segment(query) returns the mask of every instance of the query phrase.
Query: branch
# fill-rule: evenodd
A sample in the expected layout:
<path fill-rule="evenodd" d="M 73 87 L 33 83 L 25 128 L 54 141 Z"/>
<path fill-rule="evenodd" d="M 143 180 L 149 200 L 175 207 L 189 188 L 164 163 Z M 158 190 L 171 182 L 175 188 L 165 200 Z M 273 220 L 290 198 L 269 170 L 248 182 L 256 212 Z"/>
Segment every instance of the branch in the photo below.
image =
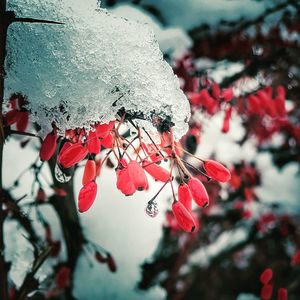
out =
<path fill-rule="evenodd" d="M 32 270 L 26 276 L 17 294 L 15 299 L 18 300 L 23 300 L 27 299 L 27 295 L 31 292 L 37 289 L 39 284 L 38 280 L 34 278 L 35 275 L 47 258 L 52 250 L 52 247 L 49 247 L 42 252 L 41 252 L 39 256 L 37 256 L 33 263 Z"/>
<path fill-rule="evenodd" d="M 6 206 L 13 214 L 12 218 L 16 219 L 28 234 L 28 240 L 33 246 L 35 250 L 34 255 L 37 256 L 36 248 L 36 244 L 38 244 L 40 240 L 35 231 L 30 220 L 21 210 L 21 209 L 17 203 L 12 197 L 8 191 L 4 190 L 3 191 L 3 202 Z"/>
<path fill-rule="evenodd" d="M 235 35 L 253 25 L 260 23 L 268 16 L 276 12 L 284 9 L 290 5 L 293 5 L 297 7 L 297 1 L 295 0 L 287 0 L 287 1 L 274 6 L 274 7 L 265 10 L 262 14 L 255 18 L 250 20 L 246 20 L 242 22 L 241 20 L 233 21 L 222 21 L 222 24 L 232 27 L 237 27 L 228 33 L 231 36 Z M 207 25 L 206 27 L 202 25 L 201 25 L 189 31 L 189 35 L 191 36 L 194 41 L 200 38 L 204 30 L 203 29 L 207 30 Z"/>

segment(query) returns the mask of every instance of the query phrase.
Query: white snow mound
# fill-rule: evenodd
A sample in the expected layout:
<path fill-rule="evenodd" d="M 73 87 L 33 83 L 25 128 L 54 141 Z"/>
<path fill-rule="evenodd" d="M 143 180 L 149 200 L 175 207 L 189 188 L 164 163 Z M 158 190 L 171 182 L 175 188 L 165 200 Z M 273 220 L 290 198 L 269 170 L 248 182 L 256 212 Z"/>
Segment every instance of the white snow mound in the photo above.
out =
<path fill-rule="evenodd" d="M 8 37 L 8 53 L 6 64 L 5 99 L 13 92 L 20 92 L 26 95 L 29 101 L 29 108 L 32 113 L 32 120 L 37 122 L 42 128 L 42 132 L 48 132 L 54 120 L 62 134 L 65 129 L 84 127 L 88 129 L 90 125 L 98 121 L 105 123 L 115 118 L 117 111 L 122 107 L 133 113 L 142 113 L 146 120 L 150 121 L 154 113 L 164 118 L 169 117 L 174 124 L 173 130 L 177 140 L 186 132 L 190 111 L 189 103 L 179 85 L 179 81 L 168 64 L 164 61 L 157 42 L 151 29 L 146 25 L 113 15 L 98 7 L 96 0 L 75 1 L 71 0 L 9 0 L 8 9 L 14 10 L 18 17 L 29 17 L 63 22 L 63 25 L 55 25 L 24 23 L 15 23 L 9 28 Z M 149 131 L 153 130 L 152 122 L 147 122 Z"/>

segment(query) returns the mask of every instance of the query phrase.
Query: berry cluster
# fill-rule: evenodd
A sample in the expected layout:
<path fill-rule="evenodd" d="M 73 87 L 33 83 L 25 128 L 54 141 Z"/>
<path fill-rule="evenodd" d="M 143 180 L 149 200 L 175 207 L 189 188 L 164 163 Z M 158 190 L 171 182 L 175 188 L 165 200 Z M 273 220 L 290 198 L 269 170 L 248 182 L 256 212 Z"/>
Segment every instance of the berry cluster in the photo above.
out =
<path fill-rule="evenodd" d="M 267 300 L 271 299 L 273 292 L 273 284 L 271 283 L 273 276 L 273 271 L 271 268 L 267 268 L 261 273 L 260 277 L 260 281 L 263 285 L 261 289 L 261 299 L 266 300 Z M 277 292 L 277 300 L 287 300 L 288 298 L 288 290 L 285 288 L 279 288 Z"/>
<path fill-rule="evenodd" d="M 26 108 L 27 101 L 26 100 L 24 96 L 20 94 L 13 94 L 10 98 L 10 108 L 11 108 L 7 113 L 3 115 L 3 121 L 5 126 L 10 126 L 14 124 L 16 125 L 16 129 L 21 132 L 23 132 L 27 129 L 29 121 L 29 113 Z"/>
<path fill-rule="evenodd" d="M 148 190 L 149 184 L 146 173 L 156 180 L 164 184 L 156 195 L 149 201 L 146 210 L 147 214 L 152 217 L 156 216 L 158 212 L 156 198 L 165 187 L 170 184 L 173 196 L 172 211 L 178 223 L 182 229 L 188 232 L 195 231 L 198 222 L 192 212 L 192 198 L 199 207 L 205 208 L 209 203 L 209 196 L 202 182 L 190 173 L 189 169 L 192 165 L 182 157 L 190 156 L 202 163 L 200 171 L 205 177 L 222 182 L 228 181 L 231 176 L 229 170 L 219 163 L 212 160 L 203 160 L 186 151 L 179 142 L 175 141 L 170 126 L 160 133 L 160 140 L 157 144 L 144 128 L 139 128 L 129 116 L 125 113 L 116 120 L 106 124 L 96 123 L 89 132 L 82 128 L 67 130 L 63 139 L 59 136 L 57 127 L 53 124 L 53 130 L 47 134 L 42 143 L 39 154 L 42 161 L 47 161 L 56 156 L 56 179 L 61 182 L 66 182 L 70 180 L 77 164 L 85 160 L 81 189 L 78 196 L 78 208 L 80 212 L 86 212 L 93 204 L 97 194 L 97 188 L 96 177 L 100 174 L 100 170 L 104 163 L 110 160 L 110 155 L 117 161 L 116 172 L 116 187 L 126 196 L 132 195 L 137 191 Z M 12 108 L 4 117 L 6 127 L 15 123 L 10 115 L 20 112 L 13 103 Z M 136 131 L 133 135 L 124 133 L 124 124 L 128 121 L 135 127 Z M 175 192 L 173 178 L 178 176 L 178 201 Z M 22 97 L 14 97 L 10 103 L 18 102 L 22 108 Z M 162 161 L 170 163 L 170 170 L 161 166 Z M 103 158 L 100 150 L 106 150 Z M 18 129 L 24 131 L 24 126 Z"/>

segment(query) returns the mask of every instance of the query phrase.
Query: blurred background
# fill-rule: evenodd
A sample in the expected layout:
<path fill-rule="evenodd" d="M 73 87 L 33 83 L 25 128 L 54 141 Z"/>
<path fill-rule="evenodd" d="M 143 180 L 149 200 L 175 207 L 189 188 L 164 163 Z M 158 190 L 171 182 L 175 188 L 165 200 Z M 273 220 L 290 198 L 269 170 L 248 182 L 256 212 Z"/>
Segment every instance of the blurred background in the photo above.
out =
<path fill-rule="evenodd" d="M 21 209 L 34 223 L 35 230 L 43 235 L 48 224 L 51 228 L 51 241 L 59 244 L 58 251 L 42 265 L 37 275 L 42 285 L 32 294 L 32 299 L 40 299 L 44 295 L 51 299 L 120 299 L 124 300 L 147 299 L 191 300 L 195 299 L 222 300 L 278 299 L 278 288 L 288 289 L 289 299 L 300 299 L 300 254 L 296 252 L 300 247 L 300 187 L 299 183 L 300 137 L 299 111 L 300 79 L 300 1 L 292 0 L 279 1 L 239 0 L 137 0 L 133 1 L 103 0 L 100 5 L 111 13 L 151 26 L 165 58 L 169 63 L 180 80 L 182 88 L 190 101 L 192 113 L 190 129 L 181 142 L 185 149 L 204 159 L 215 159 L 226 165 L 232 172 L 232 179 L 227 183 L 204 181 L 211 200 L 210 206 L 203 210 L 195 209 L 201 229 L 193 234 L 182 232 L 169 210 L 172 202 L 169 191 L 163 191 L 158 198 L 159 215 L 152 219 L 144 212 L 147 202 L 161 186 L 152 180 L 149 191 L 138 193 L 128 199 L 115 188 L 115 167 L 104 166 L 99 179 L 99 195 L 92 209 L 80 216 L 82 234 L 88 242 L 80 251 L 72 279 L 72 296 L 57 287 L 57 267 L 67 259 L 66 245 L 63 238 L 65 226 L 50 205 L 41 205 L 38 210 L 26 205 Z M 5 146 L 4 157 L 4 185 L 17 200 L 32 188 L 35 193 L 39 192 L 34 185 L 35 171 L 33 167 L 40 144 L 32 139 L 27 146 L 27 138 L 11 138 Z M 6 256 L 10 262 L 10 290 L 20 287 L 34 260 L 33 247 L 13 213 L 5 224 Z M 117 271 L 112 272 L 93 257 L 97 247 L 107 249 L 116 261 Z M 49 169 L 45 164 L 42 170 L 46 187 L 45 192 L 50 201 L 54 201 L 61 191 L 53 190 L 53 179 Z M 274 272 L 271 281 L 272 296 L 268 297 L 262 289 L 261 273 L 269 267 Z M 78 195 L 83 168 L 77 168 L 74 179 L 74 194 Z M 68 243 L 82 243 L 75 226 Z M 265 95 L 275 101 L 284 100 L 284 106 L 272 108 Z"/>

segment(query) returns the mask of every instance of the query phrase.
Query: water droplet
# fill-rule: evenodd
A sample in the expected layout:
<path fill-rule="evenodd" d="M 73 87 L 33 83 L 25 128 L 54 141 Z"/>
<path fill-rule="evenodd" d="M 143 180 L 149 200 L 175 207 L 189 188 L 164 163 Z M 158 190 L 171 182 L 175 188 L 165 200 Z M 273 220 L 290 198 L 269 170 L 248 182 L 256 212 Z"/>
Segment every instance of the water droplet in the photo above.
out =
<path fill-rule="evenodd" d="M 69 182 L 72 177 L 73 176 L 70 176 L 64 173 L 58 164 L 56 164 L 55 169 L 55 177 L 57 181 L 61 183 L 65 183 Z"/>
<path fill-rule="evenodd" d="M 147 205 L 146 210 L 147 215 L 153 218 L 157 216 L 159 212 L 158 207 L 158 205 L 156 201 L 154 200 L 150 200 Z"/>

